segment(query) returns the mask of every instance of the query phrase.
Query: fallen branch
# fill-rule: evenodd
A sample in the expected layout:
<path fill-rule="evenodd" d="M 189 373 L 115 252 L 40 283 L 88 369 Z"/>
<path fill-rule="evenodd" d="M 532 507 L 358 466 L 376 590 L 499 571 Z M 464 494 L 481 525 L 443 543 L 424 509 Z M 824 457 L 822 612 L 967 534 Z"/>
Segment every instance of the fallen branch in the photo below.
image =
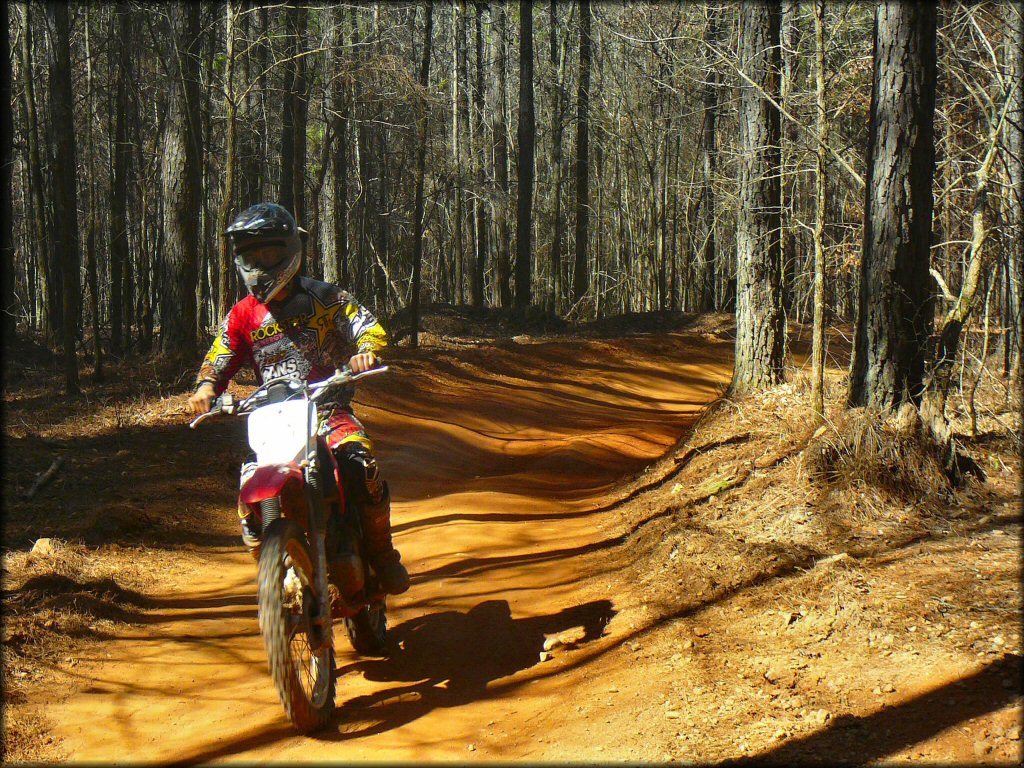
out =
<path fill-rule="evenodd" d="M 46 471 L 36 478 L 33 484 L 24 495 L 25 500 L 30 499 L 46 484 L 54 477 L 64 461 L 64 457 L 57 457 Z"/>

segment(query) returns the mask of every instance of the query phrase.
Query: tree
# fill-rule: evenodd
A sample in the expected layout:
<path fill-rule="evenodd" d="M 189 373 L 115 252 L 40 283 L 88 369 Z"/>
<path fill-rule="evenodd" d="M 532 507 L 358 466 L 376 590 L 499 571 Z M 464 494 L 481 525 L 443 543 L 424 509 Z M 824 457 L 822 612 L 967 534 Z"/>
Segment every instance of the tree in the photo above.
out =
<path fill-rule="evenodd" d="M 74 131 L 65 129 L 73 124 L 73 98 L 70 53 L 70 30 L 68 6 L 61 2 L 48 2 L 46 6 L 50 32 L 49 101 L 51 125 L 66 127 L 55 132 L 56 141 L 54 163 L 62 172 L 55 174 L 54 205 L 55 232 L 54 247 L 59 259 L 63 301 L 61 339 L 63 350 L 65 392 L 76 395 L 79 391 L 78 367 L 75 344 L 80 316 L 80 269 L 81 259 L 78 222 L 76 137 Z"/>
<path fill-rule="evenodd" d="M 428 124 L 429 106 L 427 98 L 427 88 L 429 84 L 429 71 L 432 45 L 433 5 L 432 0 L 427 0 L 423 49 L 418 81 L 423 91 L 423 104 L 420 118 L 415 186 L 414 217 L 413 221 L 414 233 L 412 272 L 412 290 L 410 299 L 411 319 L 411 344 L 415 349 L 419 343 L 421 273 L 422 269 L 424 196 L 425 173 L 428 133 Z"/>
<path fill-rule="evenodd" d="M 1024 267 L 1024 88 L 1020 84 L 1024 76 L 1024 11 L 1017 3 L 1006 3 L 1001 7 L 1005 17 L 1007 73 L 1007 82 L 1018 84 L 1011 96 L 1007 117 L 1004 124 L 1005 138 L 1005 159 L 1009 186 L 1007 210 L 1010 230 L 1009 256 L 1007 265 L 1010 337 L 1014 340 L 1011 377 L 1021 388 L 1024 351 Z"/>
<path fill-rule="evenodd" d="M 4 65 L 0 83 L 0 96 L 3 106 L 3 127 L 0 133 L 3 138 L 2 155 L 0 159 L 1 183 L 3 188 L 0 233 L 0 251 L 2 255 L 2 269 L 3 335 L 4 343 L 9 345 L 15 339 L 17 298 L 15 292 L 15 268 L 14 264 L 12 186 L 14 157 L 13 148 L 14 133 L 13 126 L 13 112 L 10 108 L 12 91 L 10 67 Z M 8 16 L 8 6 L 5 2 L 0 12 L 0 23 L 3 27 L 0 54 L 4 62 L 10 61 L 10 26 Z"/>
<path fill-rule="evenodd" d="M 160 346 L 163 354 L 191 356 L 196 342 L 196 284 L 198 276 L 199 247 L 197 222 L 200 218 L 202 193 L 199 71 L 198 49 L 200 40 L 200 4 L 173 2 L 166 6 L 170 22 L 168 59 L 170 68 L 167 86 L 167 102 L 161 171 L 164 214 L 163 274 L 160 310 L 161 329 Z"/>
<path fill-rule="evenodd" d="M 575 163 L 577 200 L 576 211 L 575 254 L 573 277 L 573 302 L 579 302 L 587 293 L 589 280 L 588 269 L 588 239 L 590 199 L 589 192 L 589 110 L 591 55 L 591 13 L 589 0 L 580 0 L 580 33 L 579 54 L 580 70 L 577 103 L 577 139 Z"/>
<path fill-rule="evenodd" d="M 824 419 L 824 373 L 826 344 L 824 321 L 825 286 L 825 260 L 823 236 L 826 202 L 826 168 L 827 156 L 826 147 L 828 128 L 826 106 L 825 77 L 825 37 L 824 32 L 825 0 L 814 0 L 815 36 L 815 94 L 817 146 L 815 152 L 815 214 L 813 234 L 814 254 L 814 300 L 812 342 L 812 409 L 818 419 Z"/>
<path fill-rule="evenodd" d="M 515 273 L 515 307 L 523 310 L 531 304 L 532 260 L 531 234 L 532 222 L 532 203 L 534 183 L 534 135 L 535 129 L 533 71 L 532 1 L 520 0 L 520 77 L 519 110 L 517 135 L 519 152 L 518 161 L 517 235 Z"/>
<path fill-rule="evenodd" d="M 703 181 L 702 195 L 705 233 L 702 246 L 703 264 L 703 279 L 701 283 L 700 308 L 701 312 L 713 312 L 716 308 L 716 249 L 717 209 L 713 182 L 717 171 L 718 152 L 717 147 L 718 79 L 718 66 L 715 50 L 719 44 L 719 15 L 721 10 L 716 3 L 706 2 L 704 9 L 706 20 L 704 53 L 705 59 L 704 76 L 706 80 L 703 89 L 703 122 L 701 148 Z"/>
<path fill-rule="evenodd" d="M 109 310 L 111 327 L 110 350 L 114 356 L 122 356 L 124 349 L 124 326 L 123 277 L 129 254 L 127 209 L 128 177 L 131 149 L 128 139 L 129 82 L 132 78 L 132 57 L 133 37 L 131 14 L 126 7 L 119 6 L 116 11 L 117 25 L 116 49 L 118 66 L 116 70 L 114 123 L 113 176 L 111 182 L 109 246 L 110 250 L 110 289 Z M 130 293 L 126 303 L 131 304 Z"/>
<path fill-rule="evenodd" d="M 932 189 L 935 161 L 933 126 L 936 73 L 936 5 L 896 2 L 879 5 L 875 13 L 872 92 L 869 118 L 868 161 L 859 299 L 848 398 L 850 406 L 866 405 L 884 411 L 895 410 L 905 403 L 920 405 L 933 312 L 929 271 L 933 200 Z"/>
<path fill-rule="evenodd" d="M 740 68 L 754 84 L 745 81 L 741 86 L 739 133 L 740 168 L 738 209 L 736 230 L 737 252 L 737 290 L 735 366 L 731 389 L 737 393 L 772 385 L 782 380 L 785 351 L 786 320 L 782 300 L 782 285 L 780 151 L 780 114 L 777 107 L 764 97 L 770 94 L 778 105 L 780 82 L 780 7 L 776 2 L 752 2 L 743 3 L 740 12 Z"/>

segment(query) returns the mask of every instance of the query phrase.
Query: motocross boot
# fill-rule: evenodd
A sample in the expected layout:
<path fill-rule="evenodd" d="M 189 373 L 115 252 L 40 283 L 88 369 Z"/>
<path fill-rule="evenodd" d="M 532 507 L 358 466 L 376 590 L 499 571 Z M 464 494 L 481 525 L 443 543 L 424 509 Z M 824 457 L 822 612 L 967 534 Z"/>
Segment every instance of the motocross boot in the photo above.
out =
<path fill-rule="evenodd" d="M 382 590 L 388 594 L 397 595 L 409 590 L 410 578 L 408 571 L 400 561 L 400 554 L 394 547 L 392 542 L 390 516 L 390 496 L 386 482 L 381 481 L 383 488 L 378 501 L 366 502 L 360 505 L 360 517 L 363 529 L 363 538 L 366 548 L 366 555 L 379 580 Z"/>
<path fill-rule="evenodd" d="M 258 562 L 261 548 L 261 536 L 252 519 L 253 515 L 250 514 L 241 518 L 240 522 L 242 530 L 242 540 L 247 549 L 254 559 Z"/>

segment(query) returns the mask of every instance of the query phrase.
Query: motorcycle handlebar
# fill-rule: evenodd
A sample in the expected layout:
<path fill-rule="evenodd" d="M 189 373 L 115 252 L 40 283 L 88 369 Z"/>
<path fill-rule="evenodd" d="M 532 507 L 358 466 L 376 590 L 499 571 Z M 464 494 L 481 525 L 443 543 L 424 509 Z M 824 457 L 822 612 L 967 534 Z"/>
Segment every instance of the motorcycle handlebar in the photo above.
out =
<path fill-rule="evenodd" d="M 339 369 L 329 378 L 322 381 L 308 384 L 307 389 L 312 391 L 310 400 L 316 400 L 332 386 L 351 382 L 369 376 L 386 372 L 390 369 L 386 365 L 373 368 L 354 375 L 347 365 Z M 236 405 L 233 396 L 229 393 L 224 393 L 212 401 L 210 411 L 200 415 L 188 424 L 191 430 L 204 420 L 224 413 L 229 414 L 236 413 L 252 399 L 253 395 Z M 267 387 L 271 382 L 265 382 L 254 394 Z"/>

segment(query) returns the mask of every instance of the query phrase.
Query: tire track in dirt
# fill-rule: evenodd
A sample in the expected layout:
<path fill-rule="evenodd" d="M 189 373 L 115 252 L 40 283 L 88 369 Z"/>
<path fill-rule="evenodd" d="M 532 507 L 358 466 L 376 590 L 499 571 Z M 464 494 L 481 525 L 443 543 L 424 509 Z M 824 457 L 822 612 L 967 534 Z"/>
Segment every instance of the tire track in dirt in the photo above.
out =
<path fill-rule="evenodd" d="M 593 674 L 588 664 L 555 665 L 539 660 L 546 635 L 571 632 L 580 646 L 598 641 L 616 610 L 613 599 L 584 597 L 579 589 L 584 557 L 616 542 L 621 524 L 610 506 L 622 481 L 671 447 L 730 377 L 732 344 L 685 333 L 612 341 L 552 341 L 461 350 L 397 351 L 391 373 L 363 387 L 356 410 L 377 440 L 381 464 L 393 488 L 395 540 L 414 577 L 411 591 L 391 600 L 389 615 L 394 652 L 386 659 L 359 659 L 338 631 L 338 712 L 330 730 L 303 738 L 288 725 L 270 679 L 256 622 L 254 562 L 238 549 L 209 549 L 204 568 L 183 569 L 155 595 L 143 621 L 62 673 L 72 694 L 47 712 L 71 759 L 102 762 L 260 760 L 430 760 L 523 758 L 567 717 L 574 685 Z M 212 518 L 235 514 L 220 508 L 208 510 Z"/>

